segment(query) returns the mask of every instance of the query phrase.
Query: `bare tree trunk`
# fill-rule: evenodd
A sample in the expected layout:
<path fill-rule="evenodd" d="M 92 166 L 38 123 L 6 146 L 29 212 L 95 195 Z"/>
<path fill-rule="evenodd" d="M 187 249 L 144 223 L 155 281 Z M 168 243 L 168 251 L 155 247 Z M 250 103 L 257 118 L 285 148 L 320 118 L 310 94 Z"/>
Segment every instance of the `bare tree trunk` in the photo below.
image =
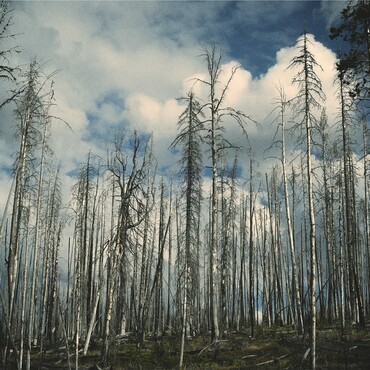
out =
<path fill-rule="evenodd" d="M 50 241 L 52 230 L 52 218 L 51 216 L 52 212 L 50 209 L 53 205 L 48 203 L 46 213 L 48 216 L 48 221 L 45 228 L 44 245 L 43 257 L 42 266 L 42 276 L 40 306 L 39 338 L 40 338 L 40 362 L 41 364 L 44 353 L 45 333 L 46 329 L 47 311 L 47 300 L 49 292 L 50 263 L 51 245 Z M 51 186 L 49 182 L 48 193 L 49 194 L 48 198 L 51 198 L 50 194 L 52 193 Z"/>
<path fill-rule="evenodd" d="M 225 85 L 219 89 L 219 77 L 222 71 L 221 67 L 222 53 L 217 53 L 216 47 L 214 46 L 209 50 L 205 48 L 203 56 L 207 65 L 208 75 L 208 80 L 197 80 L 205 85 L 209 92 L 209 102 L 203 106 L 210 110 L 207 121 L 209 128 L 206 137 L 210 148 L 212 165 L 212 181 L 210 227 L 209 260 L 210 269 L 209 276 L 210 283 L 209 288 L 210 311 L 212 340 L 217 341 L 220 335 L 219 324 L 219 315 L 218 311 L 219 301 L 217 285 L 217 254 L 219 246 L 218 223 L 218 189 L 217 185 L 218 179 L 218 165 L 220 153 L 224 150 L 223 145 L 223 139 L 220 130 L 222 130 L 222 117 L 228 115 L 241 126 L 244 122 L 245 115 L 237 111 L 230 107 L 225 108 L 223 105 L 229 86 L 238 69 L 238 66 L 234 66 Z M 230 147 L 230 142 L 225 145 Z"/>
<path fill-rule="evenodd" d="M 24 182 L 27 151 L 27 140 L 29 140 L 28 135 L 30 123 L 30 114 L 28 108 L 24 114 L 24 119 L 22 123 L 21 132 L 22 132 L 18 166 L 16 173 L 16 180 L 14 194 L 12 218 L 11 219 L 11 225 L 9 247 L 7 262 L 8 274 L 8 315 L 10 322 L 10 327 L 12 327 L 15 289 L 18 273 L 18 258 L 20 223 L 21 223 L 23 206 L 23 182 Z"/>
<path fill-rule="evenodd" d="M 254 337 L 255 321 L 255 297 L 254 288 L 255 290 L 254 271 L 255 256 L 254 245 L 254 235 L 253 231 L 254 225 L 253 221 L 254 215 L 254 201 L 253 178 L 253 161 L 250 157 L 250 173 L 249 206 L 249 316 L 251 332 L 251 337 Z"/>
<path fill-rule="evenodd" d="M 343 196 L 340 191 L 339 208 L 338 212 L 339 218 L 338 222 L 339 238 L 339 267 L 340 271 L 339 273 L 340 291 L 341 323 L 343 329 L 345 327 L 346 317 L 346 305 L 345 301 L 346 295 L 344 278 L 345 264 L 344 248 L 343 231 L 344 230 L 342 216 L 342 210 Z"/>
<path fill-rule="evenodd" d="M 350 302 L 352 310 L 352 321 L 357 322 L 359 321 L 361 327 L 365 327 L 365 319 L 363 309 L 362 299 L 360 291 L 360 284 L 355 262 L 356 240 L 356 220 L 355 209 L 354 190 L 350 182 L 354 180 L 350 173 L 351 167 L 351 157 L 349 145 L 348 130 L 347 123 L 348 125 L 348 106 L 346 99 L 344 88 L 344 81 L 345 75 L 340 72 L 339 74 L 341 113 L 341 126 L 342 134 L 343 156 L 343 167 L 345 199 L 346 206 L 345 206 L 347 246 L 347 251 L 349 267 Z"/>
<path fill-rule="evenodd" d="M 31 369 L 30 368 L 30 355 L 32 344 L 32 337 L 36 338 L 36 335 L 34 335 L 34 331 L 35 325 L 34 320 L 36 311 L 37 303 L 36 285 L 37 281 L 39 260 L 40 232 L 41 201 L 42 197 L 42 193 L 44 174 L 45 148 L 46 150 L 46 130 L 47 126 L 45 125 L 44 127 L 42 148 L 41 155 L 41 159 L 38 182 L 38 186 L 36 206 L 35 233 L 35 239 L 33 251 L 33 262 L 31 283 L 29 315 L 28 329 L 27 348 L 27 370 Z"/>
<path fill-rule="evenodd" d="M 188 303 L 187 299 L 188 293 L 188 284 L 189 262 L 189 257 L 187 252 L 185 256 L 184 277 L 184 294 L 183 298 L 182 317 L 182 321 L 181 342 L 180 353 L 179 368 L 182 369 L 183 367 L 183 358 L 184 354 L 185 340 L 187 324 L 187 313 L 188 309 L 187 305 Z"/>
<path fill-rule="evenodd" d="M 241 249 L 240 264 L 239 287 L 239 306 L 238 313 L 239 313 L 237 330 L 243 329 L 245 322 L 245 307 L 244 302 L 245 298 L 244 293 L 245 295 L 245 285 L 244 281 L 246 252 L 246 234 L 245 230 L 246 224 L 246 211 L 244 203 L 244 196 L 242 196 L 240 208 L 241 208 L 241 216 L 240 225 L 241 223 L 240 232 L 240 239 Z"/>
<path fill-rule="evenodd" d="M 107 279 L 108 287 L 106 304 L 104 320 L 104 329 L 103 338 L 102 351 L 101 358 L 104 365 L 107 365 L 108 361 L 109 353 L 110 342 L 111 328 L 111 324 L 113 312 L 114 298 L 114 293 L 116 286 L 117 272 L 116 274 L 117 266 L 117 259 L 119 259 L 118 252 L 115 245 L 110 247 L 109 261 L 107 262 L 109 265 L 107 273 Z"/>
<path fill-rule="evenodd" d="M 211 220 L 211 227 L 210 250 L 209 255 L 210 277 L 210 305 L 211 325 L 212 339 L 217 341 L 219 337 L 218 308 L 218 304 L 216 284 L 217 264 L 216 265 L 217 257 L 217 246 L 218 242 L 217 238 L 218 232 L 217 228 L 218 222 L 218 202 L 217 177 L 218 179 L 217 170 L 217 159 L 216 136 L 216 120 L 214 108 L 212 108 L 211 127 L 211 138 L 212 166 L 212 187 Z M 213 85 L 212 90 L 216 88 Z M 213 90 L 212 92 L 212 96 L 214 94 Z"/>
<path fill-rule="evenodd" d="M 313 195 L 313 181 L 312 176 L 313 176 L 311 160 L 311 125 L 309 109 L 307 107 L 306 118 L 306 142 L 307 150 L 306 155 L 307 159 L 306 163 L 307 167 L 308 197 L 310 229 L 310 255 L 311 259 L 310 266 L 310 279 L 311 295 L 310 318 L 310 349 L 311 347 L 310 356 L 311 359 L 310 366 L 312 370 L 316 369 L 316 230 Z M 309 107 L 308 96 L 306 98 L 306 106 Z"/>
<path fill-rule="evenodd" d="M 302 311 L 302 307 L 299 287 L 299 283 L 297 275 L 297 270 L 296 255 L 294 237 L 294 231 L 291 219 L 289 198 L 288 185 L 287 173 L 286 168 L 286 150 L 285 127 L 285 108 L 287 103 L 284 91 L 281 87 L 279 90 L 280 96 L 279 105 L 280 103 L 281 127 L 281 132 L 282 142 L 281 140 L 282 171 L 284 191 L 284 196 L 286 216 L 288 231 L 288 238 L 289 242 L 290 252 L 292 271 L 292 284 L 294 288 L 294 292 L 295 296 L 294 305 L 295 316 L 297 320 L 297 330 L 299 334 L 304 334 L 304 329 Z"/>
<path fill-rule="evenodd" d="M 25 326 L 25 317 L 27 289 L 28 272 L 29 246 L 28 238 L 29 224 L 29 213 L 27 216 L 27 223 L 25 241 L 24 264 L 23 279 L 22 283 L 21 306 L 21 311 L 20 326 L 21 324 L 20 333 L 20 337 L 19 360 L 19 369 L 22 369 L 23 365 L 24 340 L 25 338 L 24 332 Z"/>
<path fill-rule="evenodd" d="M 168 263 L 167 286 L 167 306 L 166 325 L 167 329 L 171 334 L 172 332 L 171 317 L 171 297 L 172 293 L 171 290 L 171 286 L 172 252 L 172 221 L 171 221 L 169 226 L 169 230 L 168 253 Z M 171 178 L 169 201 L 169 216 L 170 220 L 172 220 L 172 196 L 173 192 L 172 175 Z"/>
<path fill-rule="evenodd" d="M 366 121 L 367 120 L 363 119 L 363 135 L 364 157 L 364 207 L 365 229 L 365 243 L 367 254 L 367 261 L 368 269 L 367 280 L 368 288 L 370 284 L 370 224 L 369 217 L 370 219 L 369 202 L 369 170 L 370 162 L 368 158 L 370 151 L 369 145 L 368 141 L 369 131 L 366 126 Z M 368 313 L 370 310 L 370 287 L 368 290 L 368 295 L 367 299 L 368 303 Z"/>
<path fill-rule="evenodd" d="M 76 262 L 75 281 L 75 301 L 74 303 L 76 312 L 75 321 L 75 369 L 78 370 L 79 366 L 79 342 L 80 338 L 81 320 L 81 297 L 82 283 L 81 279 L 82 269 L 81 265 L 83 261 L 81 260 L 80 253 L 78 253 Z"/>
<path fill-rule="evenodd" d="M 316 121 L 312 113 L 312 109 L 321 107 L 320 102 L 326 98 L 322 90 L 321 82 L 315 72 L 315 67 L 320 67 L 316 61 L 313 55 L 308 48 L 308 38 L 306 28 L 300 40 L 300 55 L 292 59 L 290 67 L 297 66 L 301 69 L 293 79 L 293 83 L 298 85 L 299 91 L 296 99 L 298 109 L 297 113 L 303 116 L 300 127 L 304 126 L 306 145 L 305 151 L 306 159 L 307 190 L 309 218 L 309 234 L 310 256 L 310 306 L 310 368 L 313 370 L 316 368 L 316 286 L 317 282 L 316 277 L 316 231 L 315 212 L 313 194 L 313 173 L 311 156 L 312 150 L 312 125 Z"/>
<path fill-rule="evenodd" d="M 96 324 L 96 315 L 99 302 L 100 298 L 100 291 L 99 289 L 95 297 L 95 301 L 91 315 L 90 321 L 84 347 L 83 354 L 86 355 L 87 353 L 91 337 L 94 327 Z"/>

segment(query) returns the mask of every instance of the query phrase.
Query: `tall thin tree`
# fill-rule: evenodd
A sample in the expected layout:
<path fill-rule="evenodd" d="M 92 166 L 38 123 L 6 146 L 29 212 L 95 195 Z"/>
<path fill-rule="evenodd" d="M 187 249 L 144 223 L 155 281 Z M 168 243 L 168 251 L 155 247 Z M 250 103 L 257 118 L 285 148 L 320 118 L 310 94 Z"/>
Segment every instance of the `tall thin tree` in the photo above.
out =
<path fill-rule="evenodd" d="M 179 132 L 175 140 L 171 146 L 176 147 L 181 146 L 181 157 L 180 162 L 181 170 L 181 191 L 182 199 L 185 199 L 182 207 L 185 218 L 184 259 L 183 275 L 184 284 L 182 318 L 182 328 L 181 345 L 179 367 L 183 368 L 183 358 L 185 339 L 189 308 L 192 309 L 196 304 L 194 295 L 197 285 L 197 271 L 199 261 L 196 260 L 196 245 L 198 241 L 197 234 L 198 234 L 200 219 L 200 201 L 202 193 L 202 179 L 201 175 L 202 167 L 201 145 L 202 132 L 204 127 L 201 121 L 202 117 L 201 107 L 199 103 L 195 98 L 193 92 L 189 92 L 188 97 L 180 100 L 186 101 L 187 105 L 185 110 L 180 117 L 178 122 Z"/>
<path fill-rule="evenodd" d="M 292 68 L 298 68 L 298 72 L 293 79 L 292 83 L 298 86 L 298 93 L 294 100 L 296 111 L 301 119 L 299 126 L 304 128 L 304 137 L 306 144 L 305 150 L 306 162 L 307 188 L 310 231 L 309 229 L 310 261 L 310 288 L 311 292 L 310 297 L 310 365 L 311 369 L 316 369 L 316 265 L 316 232 L 315 213 L 313 193 L 313 172 L 311 155 L 313 146 L 312 139 L 312 131 L 317 121 L 312 111 L 321 107 L 321 103 L 325 98 L 322 88 L 321 82 L 315 70 L 320 67 L 309 48 L 310 42 L 306 29 L 299 40 L 298 55 L 294 57 L 289 67 Z"/>

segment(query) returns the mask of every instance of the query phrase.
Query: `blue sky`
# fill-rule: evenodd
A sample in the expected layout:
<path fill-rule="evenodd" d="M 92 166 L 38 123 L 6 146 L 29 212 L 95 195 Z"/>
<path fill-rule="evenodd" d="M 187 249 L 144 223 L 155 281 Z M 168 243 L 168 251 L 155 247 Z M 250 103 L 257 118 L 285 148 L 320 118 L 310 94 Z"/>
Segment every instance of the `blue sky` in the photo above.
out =
<path fill-rule="evenodd" d="M 328 15 L 325 11 L 322 2 L 316 1 L 271 1 L 253 2 L 245 1 L 234 5 L 226 6 L 226 8 L 230 8 L 230 16 L 239 20 L 223 34 L 221 28 L 218 30 L 224 42 L 229 48 L 231 57 L 236 59 L 255 76 L 265 73 L 270 66 L 275 62 L 275 54 L 279 50 L 295 43 L 298 35 L 302 33 L 305 23 L 308 32 L 314 33 L 316 39 L 330 47 L 334 43 L 328 40 L 328 26 L 330 21 L 327 17 Z M 236 14 L 244 14 L 237 18 Z"/>
<path fill-rule="evenodd" d="M 144 133 L 153 133 L 155 153 L 161 168 L 176 171 L 175 161 L 167 149 L 175 137 L 177 120 L 184 108 L 176 99 L 186 94 L 192 86 L 195 77 L 206 78 L 206 68 L 200 55 L 203 47 L 214 43 L 223 50 L 224 76 L 225 80 L 233 65 L 239 64 L 240 68 L 230 88 L 227 103 L 251 116 L 261 124 L 260 128 L 248 127 L 262 174 L 270 164 L 264 157 L 264 150 L 270 145 L 274 130 L 271 115 L 277 84 L 284 84 L 289 99 L 295 91 L 291 85 L 292 71 L 285 71 L 296 51 L 296 42 L 306 22 L 308 32 L 312 34 L 312 48 L 324 71 L 321 75 L 326 93 L 329 119 L 334 121 L 337 108 L 333 83 L 336 45 L 328 38 L 330 25 L 337 20 L 345 1 L 196 1 L 192 2 L 184 1 L 14 1 L 14 32 L 18 34 L 16 42 L 22 52 L 14 55 L 15 64 L 26 65 L 34 57 L 44 62 L 45 73 L 60 70 L 54 77 L 56 105 L 52 113 L 68 122 L 73 132 L 57 121 L 53 125 L 53 146 L 62 174 L 73 173 L 74 169 L 85 160 L 89 151 L 105 157 L 104 139 L 113 137 L 115 131 L 136 129 Z M 11 165 L 17 144 L 12 138 L 12 107 L 8 106 L 0 115 L 0 160 L 3 164 L 0 168 L 0 211 L 10 185 L 9 174 L 1 169 Z M 229 126 L 228 135 L 238 146 L 246 143 L 236 126 Z M 73 180 L 66 175 L 63 179 L 66 195 Z M 205 91 L 199 86 L 195 86 L 196 93 L 204 97 Z"/>

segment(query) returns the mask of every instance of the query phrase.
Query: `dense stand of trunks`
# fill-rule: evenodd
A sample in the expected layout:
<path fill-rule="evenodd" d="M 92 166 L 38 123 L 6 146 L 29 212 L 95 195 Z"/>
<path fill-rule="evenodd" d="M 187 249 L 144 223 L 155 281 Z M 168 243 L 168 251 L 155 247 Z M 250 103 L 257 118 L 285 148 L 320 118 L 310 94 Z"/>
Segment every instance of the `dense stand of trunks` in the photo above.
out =
<path fill-rule="evenodd" d="M 350 89 L 348 69 L 338 67 L 338 104 L 340 111 L 336 125 L 340 140 L 332 140 L 320 81 L 315 71 L 319 67 L 310 51 L 308 35 L 304 31 L 296 57 L 292 60 L 293 84 L 297 84 L 297 97 L 287 102 L 283 87 L 278 88 L 278 113 L 276 142 L 272 145 L 279 148 L 279 159 L 269 173 L 261 174 L 255 169 L 253 147 L 248 140 L 248 128 L 256 123 L 245 114 L 225 105 L 225 99 L 238 69 L 236 65 L 222 84 L 222 55 L 215 46 L 205 49 L 203 55 L 208 76 L 193 82 L 206 88 L 208 101 L 199 100 L 192 90 L 183 100 L 185 109 L 178 122 L 179 130 L 171 148 L 180 151 L 179 172 L 160 178 L 152 148 L 152 138 L 136 132 L 116 134 L 107 148 L 107 158 L 98 158 L 90 152 L 75 175 L 70 200 L 64 209 L 61 191 L 61 177 L 48 144 L 52 120 L 49 110 L 53 102 L 52 76 L 43 75 L 36 61 L 31 62 L 23 77 L 23 84 L 9 100 L 14 102 L 18 144 L 13 183 L 1 223 L 0 256 L 2 263 L 0 271 L 0 359 L 3 365 L 12 357 L 20 368 L 30 368 L 32 348 L 36 348 L 41 363 L 46 349 L 64 345 L 70 357 L 70 366 L 78 368 L 80 347 L 86 355 L 92 340 L 100 346 L 102 363 L 108 363 L 112 346 L 117 337 L 132 333 L 140 347 L 144 344 L 146 336 L 181 335 L 180 368 L 187 337 L 210 332 L 212 340 L 217 341 L 235 330 L 253 332 L 257 326 L 291 325 L 302 335 L 309 333 L 311 341 L 311 367 L 315 368 L 316 321 L 330 325 L 364 327 L 370 311 L 369 185 L 370 149 L 368 118 L 361 99 Z M 227 126 L 235 123 L 246 136 L 247 152 L 239 151 L 226 138 Z M 249 161 L 249 177 L 242 180 L 238 175 L 239 161 Z M 289 161 L 286 146 L 288 140 L 295 140 L 298 155 Z M 351 132 L 356 125 L 363 130 L 362 142 L 353 142 Z M 14 69 L 3 67 L 2 77 L 12 81 Z M 204 170 L 209 164 L 213 172 L 206 176 Z M 9 25 L 4 18 L 1 22 L 5 30 Z M 287 135 L 288 124 L 293 135 Z"/>

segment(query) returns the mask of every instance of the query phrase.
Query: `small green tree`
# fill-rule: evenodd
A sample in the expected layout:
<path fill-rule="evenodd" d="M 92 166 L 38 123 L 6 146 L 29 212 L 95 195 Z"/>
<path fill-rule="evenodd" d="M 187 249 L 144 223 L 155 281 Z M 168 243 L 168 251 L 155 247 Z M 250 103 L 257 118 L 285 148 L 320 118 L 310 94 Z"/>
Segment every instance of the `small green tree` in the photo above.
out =
<path fill-rule="evenodd" d="M 358 0 L 354 1 L 350 0 L 341 13 L 341 23 L 336 27 L 330 28 L 330 39 L 340 39 L 344 41 L 344 50 L 341 50 L 340 59 L 337 65 L 339 71 L 347 73 L 346 81 L 352 81 L 352 95 L 361 101 L 365 101 L 369 102 L 370 98 L 370 4 L 369 0 Z"/>

